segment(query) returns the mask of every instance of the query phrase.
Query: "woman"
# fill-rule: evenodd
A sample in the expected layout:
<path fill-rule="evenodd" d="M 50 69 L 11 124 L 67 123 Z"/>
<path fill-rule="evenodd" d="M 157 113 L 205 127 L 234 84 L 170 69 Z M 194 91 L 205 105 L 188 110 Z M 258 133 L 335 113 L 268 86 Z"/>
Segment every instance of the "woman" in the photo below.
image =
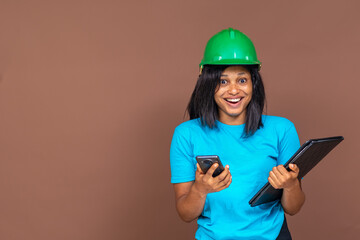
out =
<path fill-rule="evenodd" d="M 257 58 L 254 46 L 249 38 L 237 30 L 229 28 L 218 33 L 211 38 L 206 47 L 203 60 L 200 65 L 201 72 L 187 108 L 191 120 L 181 123 L 175 130 L 170 149 L 171 177 L 175 192 L 177 211 L 182 219 L 188 223 L 198 218 L 198 228 L 195 239 L 212 239 L 291 239 L 286 223 L 284 212 L 291 215 L 296 214 L 304 203 L 305 197 L 298 179 L 299 170 L 296 165 L 291 164 L 289 172 L 282 166 L 296 151 L 300 146 L 298 136 L 294 125 L 286 118 L 262 115 L 265 98 L 265 93 L 261 77 L 259 73 L 260 63 Z M 283 189 L 282 200 L 251 207 L 248 203 L 251 198 L 268 180 L 275 189 Z M 215 164 L 205 173 L 202 171 L 194 158 L 200 155 L 218 155 L 221 161 L 225 166 L 225 170 L 216 177 L 211 176 L 219 165 Z"/>

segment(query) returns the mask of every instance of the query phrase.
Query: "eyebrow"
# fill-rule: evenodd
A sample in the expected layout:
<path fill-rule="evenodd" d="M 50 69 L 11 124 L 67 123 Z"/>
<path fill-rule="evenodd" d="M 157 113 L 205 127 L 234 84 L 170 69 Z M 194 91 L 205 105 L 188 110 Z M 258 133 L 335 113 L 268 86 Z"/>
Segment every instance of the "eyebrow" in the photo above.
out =
<path fill-rule="evenodd" d="M 245 73 L 246 72 L 241 72 L 236 75 L 244 75 Z M 226 77 L 229 75 L 223 74 L 220 75 Z"/>

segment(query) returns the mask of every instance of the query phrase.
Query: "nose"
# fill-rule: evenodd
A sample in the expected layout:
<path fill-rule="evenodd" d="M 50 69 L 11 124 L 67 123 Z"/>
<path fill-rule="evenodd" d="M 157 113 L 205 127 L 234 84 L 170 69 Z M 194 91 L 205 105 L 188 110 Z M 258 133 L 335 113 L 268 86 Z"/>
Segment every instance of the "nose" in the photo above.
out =
<path fill-rule="evenodd" d="M 236 85 L 238 84 L 232 84 L 230 85 L 229 86 L 228 93 L 232 95 L 234 95 L 238 94 L 240 90 L 239 88 L 240 87 Z"/>

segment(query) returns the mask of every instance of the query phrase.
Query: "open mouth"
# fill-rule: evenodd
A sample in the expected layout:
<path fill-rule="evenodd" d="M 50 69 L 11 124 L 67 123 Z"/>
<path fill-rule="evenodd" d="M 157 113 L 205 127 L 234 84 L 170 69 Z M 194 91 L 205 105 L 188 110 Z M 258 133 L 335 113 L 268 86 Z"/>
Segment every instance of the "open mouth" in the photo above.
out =
<path fill-rule="evenodd" d="M 225 98 L 225 101 L 229 103 L 234 105 L 240 102 L 243 98 L 244 97 L 241 97 L 237 98 Z"/>

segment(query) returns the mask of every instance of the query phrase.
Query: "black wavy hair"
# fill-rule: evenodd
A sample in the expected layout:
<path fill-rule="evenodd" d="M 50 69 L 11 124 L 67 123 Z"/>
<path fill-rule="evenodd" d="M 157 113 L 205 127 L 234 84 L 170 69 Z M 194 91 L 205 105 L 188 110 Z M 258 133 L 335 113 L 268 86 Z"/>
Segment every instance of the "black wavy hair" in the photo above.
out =
<path fill-rule="evenodd" d="M 191 96 L 187 109 L 190 119 L 200 118 L 202 125 L 206 125 L 212 128 L 216 127 L 216 120 L 218 120 L 218 107 L 214 99 L 215 92 L 220 82 L 220 79 L 222 72 L 231 65 L 204 65 L 202 72 L 198 79 L 194 90 Z M 254 134 L 256 130 L 263 126 L 262 121 L 262 115 L 265 103 L 265 91 L 262 79 L 258 69 L 258 65 L 240 65 L 247 69 L 250 72 L 251 76 L 253 91 L 251 100 L 248 105 L 246 111 L 245 129 L 244 136 L 248 137 Z"/>

